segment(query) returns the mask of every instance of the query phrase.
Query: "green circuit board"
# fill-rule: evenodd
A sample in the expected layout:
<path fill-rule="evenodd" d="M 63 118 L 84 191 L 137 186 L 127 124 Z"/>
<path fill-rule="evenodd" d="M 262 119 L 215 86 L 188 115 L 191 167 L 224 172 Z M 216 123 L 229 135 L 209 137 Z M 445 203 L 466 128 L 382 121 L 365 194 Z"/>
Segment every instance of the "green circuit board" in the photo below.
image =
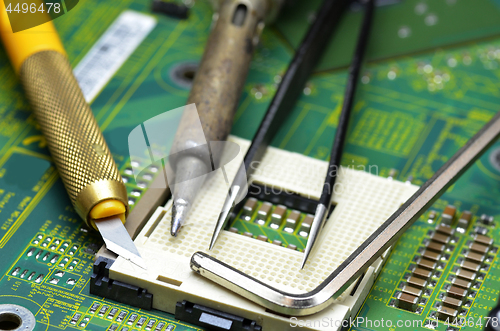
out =
<path fill-rule="evenodd" d="M 377 9 L 373 38 L 368 57 L 373 61 L 365 67 L 353 113 L 342 165 L 353 167 L 376 166 L 377 175 L 421 185 L 494 115 L 500 103 L 500 2 L 496 0 L 454 1 L 387 1 Z M 95 253 L 103 243 L 98 235 L 84 227 L 71 206 L 19 84 L 4 52 L 0 50 L 0 246 L 0 302 L 22 305 L 34 313 L 37 323 L 35 330 L 72 329 L 89 330 L 194 330 L 198 328 L 176 320 L 173 315 L 157 311 L 144 311 L 89 294 L 89 281 Z M 185 104 L 189 91 L 184 82 L 171 74 L 183 66 L 199 61 L 210 29 L 212 10 L 209 2 L 198 0 L 190 10 L 189 20 L 179 20 L 156 13 L 157 25 L 124 64 L 92 103 L 92 109 L 124 177 L 130 198 L 136 204 L 148 184 L 136 182 L 130 172 L 127 136 L 133 128 L 152 117 Z M 475 216 L 466 233 L 460 234 L 431 293 L 418 315 L 390 305 L 430 229 L 434 229 L 439 220 L 429 223 L 426 215 L 407 231 L 394 248 L 358 316 L 376 320 L 380 316 L 394 320 L 429 320 L 444 289 L 481 214 L 493 215 L 498 223 L 500 219 L 500 143 L 496 143 L 432 208 L 440 214 L 449 203 L 461 210 L 470 210 Z M 361 14 L 354 10 L 345 17 L 316 74 L 312 76 L 299 100 L 273 141 L 274 146 L 323 160 L 327 159 L 341 107 L 346 71 Z M 286 7 L 278 22 L 265 30 L 255 56 L 235 118 L 232 134 L 251 139 L 301 38 L 309 25 L 319 1 L 298 2 Z M 76 66 L 116 18 L 126 9 L 152 14 L 148 0 L 104 1 L 84 0 L 69 12 L 54 21 L 63 41 L 72 65 Z M 483 329 L 478 323 L 497 302 L 500 277 L 496 253 L 490 253 L 492 259 L 463 319 L 474 318 L 474 325 L 464 325 L 461 330 Z M 500 226 L 491 226 L 487 232 L 500 245 Z M 389 328 L 362 326 L 352 330 L 385 330 Z M 440 322 L 437 330 L 443 331 L 448 328 Z M 422 326 L 403 330 L 427 330 Z"/>

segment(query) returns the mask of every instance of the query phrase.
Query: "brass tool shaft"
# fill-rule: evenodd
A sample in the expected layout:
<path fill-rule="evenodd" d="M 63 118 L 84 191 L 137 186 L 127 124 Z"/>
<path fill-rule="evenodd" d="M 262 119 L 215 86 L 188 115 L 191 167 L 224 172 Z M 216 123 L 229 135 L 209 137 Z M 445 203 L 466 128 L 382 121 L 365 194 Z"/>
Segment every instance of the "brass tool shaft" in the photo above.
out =
<path fill-rule="evenodd" d="M 79 216 L 90 226 L 99 231 L 110 250 L 144 268 L 144 263 L 123 225 L 129 212 L 127 192 L 118 169 L 90 108 L 85 99 L 76 79 L 56 31 L 51 21 L 16 33 L 12 32 L 11 26 L 16 19 L 7 15 L 6 8 L 0 7 L 0 35 L 14 68 L 20 79 L 36 119 L 47 142 L 48 148 L 72 203 Z"/>
<path fill-rule="evenodd" d="M 20 79 L 41 130 L 46 140 L 50 152 L 76 212 L 91 226 L 90 210 L 101 201 L 112 199 L 120 201 L 126 208 L 125 214 L 128 215 L 127 193 L 120 174 L 102 134 L 90 108 L 86 102 L 72 71 L 70 64 L 63 54 L 53 51 L 43 51 L 32 55 L 24 61 L 20 71 Z"/>
<path fill-rule="evenodd" d="M 49 149 L 75 210 L 86 223 L 100 231 L 108 249 L 144 268 L 144 263 L 122 224 L 129 212 L 127 192 L 118 169 L 90 108 L 85 99 L 73 74 L 70 64 L 63 54 L 53 51 L 42 51 L 32 55 L 25 60 L 20 70 L 20 78 Z M 105 208 L 98 211 L 100 205 Z"/>

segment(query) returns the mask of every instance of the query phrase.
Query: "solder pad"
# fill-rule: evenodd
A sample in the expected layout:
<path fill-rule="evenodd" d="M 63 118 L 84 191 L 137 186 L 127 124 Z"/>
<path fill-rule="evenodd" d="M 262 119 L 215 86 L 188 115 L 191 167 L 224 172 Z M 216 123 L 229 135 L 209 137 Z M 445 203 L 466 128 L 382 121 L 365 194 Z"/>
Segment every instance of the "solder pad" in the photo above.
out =
<path fill-rule="evenodd" d="M 176 301 L 187 300 L 201 304 L 206 304 L 221 310 L 256 320 L 270 331 L 275 328 L 284 329 L 290 323 L 287 318 L 276 315 L 253 303 L 207 280 L 191 271 L 189 264 L 192 254 L 197 251 L 203 251 L 272 286 L 289 293 L 305 293 L 315 288 L 352 252 L 407 199 L 417 190 L 417 186 L 378 176 L 372 173 L 348 168 L 340 168 L 333 200 L 336 205 L 308 262 L 303 270 L 299 268 L 303 253 L 229 232 L 224 230 L 212 252 L 207 251 L 217 217 L 222 207 L 228 187 L 221 170 L 216 171 L 210 179 L 206 181 L 179 236 L 175 238 L 170 236 L 171 200 L 163 207 L 159 207 L 134 242 L 148 265 L 147 272 L 121 258 L 116 261 L 110 270 L 110 278 L 144 288 L 153 294 L 153 304 L 154 308 L 174 313 Z M 285 189 L 315 199 L 319 198 L 327 166 L 327 162 L 270 147 L 252 180 L 268 186 Z M 326 317 L 341 320 L 356 312 L 366 295 L 381 265 L 381 258 L 367 272 L 355 294 L 351 293 L 353 286 L 337 299 L 337 303 L 317 314 L 317 318 Z M 229 138 L 241 146 L 241 154 L 224 167 L 230 180 L 234 176 L 243 154 L 249 145 L 248 141 L 234 137 Z M 332 325 L 324 330 L 338 329 Z"/>

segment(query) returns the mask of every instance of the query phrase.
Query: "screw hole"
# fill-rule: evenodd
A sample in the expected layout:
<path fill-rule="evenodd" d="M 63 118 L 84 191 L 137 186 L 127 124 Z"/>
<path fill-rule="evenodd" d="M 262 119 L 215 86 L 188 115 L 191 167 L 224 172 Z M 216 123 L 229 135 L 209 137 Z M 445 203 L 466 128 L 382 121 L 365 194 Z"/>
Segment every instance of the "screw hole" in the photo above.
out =
<path fill-rule="evenodd" d="M 14 330 L 20 327 L 22 323 L 22 319 L 17 315 L 9 312 L 3 312 L 5 313 L 0 313 L 0 330 L 6 330 L 6 331 L 10 330 Z"/>
<path fill-rule="evenodd" d="M 198 68 L 198 63 L 194 62 L 184 62 L 176 65 L 171 69 L 170 73 L 170 77 L 178 86 L 186 89 L 190 89 L 192 85 L 194 79 Z"/>
<path fill-rule="evenodd" d="M 196 72 L 194 71 L 196 70 L 189 70 L 189 69 L 183 72 L 183 77 L 188 80 L 193 80 Z"/>

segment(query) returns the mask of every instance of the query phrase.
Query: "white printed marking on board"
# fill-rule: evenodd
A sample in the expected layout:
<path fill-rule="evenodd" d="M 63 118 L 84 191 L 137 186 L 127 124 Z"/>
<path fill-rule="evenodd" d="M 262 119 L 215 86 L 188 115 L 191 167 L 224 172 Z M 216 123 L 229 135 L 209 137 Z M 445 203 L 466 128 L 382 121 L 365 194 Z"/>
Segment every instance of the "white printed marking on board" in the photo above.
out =
<path fill-rule="evenodd" d="M 74 73 L 87 102 L 92 101 L 109 81 L 122 65 L 146 37 L 156 25 L 156 19 L 148 15 L 140 13 L 135 11 L 127 10 L 120 15 L 111 25 L 74 69 Z"/>

